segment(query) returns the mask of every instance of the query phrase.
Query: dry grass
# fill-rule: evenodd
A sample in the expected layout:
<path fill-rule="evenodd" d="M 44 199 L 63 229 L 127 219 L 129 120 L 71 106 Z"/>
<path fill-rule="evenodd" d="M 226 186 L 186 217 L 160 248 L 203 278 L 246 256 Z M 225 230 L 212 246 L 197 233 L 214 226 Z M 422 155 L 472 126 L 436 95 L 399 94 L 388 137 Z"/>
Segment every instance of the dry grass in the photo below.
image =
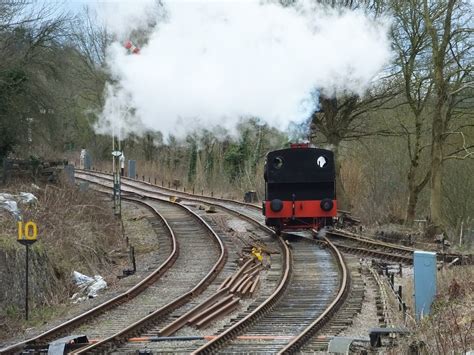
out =
<path fill-rule="evenodd" d="M 413 343 L 424 344 L 423 353 L 430 354 L 449 354 L 453 353 L 458 354 L 474 349 L 473 327 L 474 323 L 473 315 L 474 309 L 474 268 L 471 266 L 463 266 L 439 271 L 437 281 L 438 293 L 435 301 L 432 306 L 431 314 L 420 322 L 413 324 L 414 334 L 402 344 L 403 353 L 407 353 L 409 344 Z M 410 309 L 414 309 L 412 297 L 406 297 L 407 304 Z M 411 284 L 406 287 L 406 294 L 411 295 L 413 291 L 413 285 Z"/>
<path fill-rule="evenodd" d="M 28 191 L 34 193 L 38 198 L 38 204 L 31 207 L 23 206 L 23 219 L 35 221 L 38 226 L 38 242 L 34 245 L 39 248 L 45 248 L 51 256 L 61 256 L 65 263 L 78 267 L 77 271 L 92 273 L 107 268 L 111 265 L 110 252 L 119 245 L 118 240 L 121 236 L 119 221 L 115 220 L 110 206 L 103 197 L 93 191 L 81 192 L 76 188 L 66 185 L 55 186 L 51 185 L 46 185 L 37 192 L 27 185 L 11 186 L 6 190 L 12 193 L 17 193 L 21 191 Z M 0 235 L 16 235 L 16 223 L 4 223 L 0 229 Z"/>
<path fill-rule="evenodd" d="M 111 251 L 121 244 L 119 221 L 114 219 L 110 205 L 104 201 L 102 197 L 92 191 L 81 193 L 76 188 L 48 186 L 39 193 L 39 208 L 33 210 L 33 218 L 44 226 L 44 243 L 48 243 L 48 248 L 67 256 L 71 265 L 82 265 L 81 269 L 85 272 L 95 273 L 100 270 L 109 269 L 112 261 L 109 256 Z"/>
<path fill-rule="evenodd" d="M 38 226 L 38 240 L 31 248 L 30 280 L 31 298 L 31 309 L 38 314 L 35 322 L 44 321 L 58 312 L 55 307 L 66 302 L 75 290 L 70 274 L 75 270 L 89 275 L 101 274 L 110 284 L 116 281 L 117 265 L 113 257 L 114 251 L 125 247 L 118 221 L 114 218 L 111 206 L 102 196 L 92 191 L 81 192 L 76 188 L 68 185 L 42 186 L 40 190 L 33 189 L 31 185 L 15 183 L 1 190 L 15 194 L 21 191 L 33 192 L 38 198 L 38 202 L 34 207 L 22 206 L 24 221 L 35 221 Z M 23 270 L 24 260 L 24 247 L 16 242 L 17 226 L 12 217 L 5 212 L 0 212 L 0 253 L 6 257 L 8 265 L 0 265 L 4 269 Z M 25 324 L 17 324 L 21 319 L 21 312 L 15 311 L 23 308 L 22 303 L 23 284 L 19 278 L 24 277 L 21 271 L 18 275 L 2 282 L 2 286 L 0 301 L 5 303 L 0 305 L 4 312 L 0 312 L 0 323 L 7 325 L 16 324 L 21 327 Z"/>

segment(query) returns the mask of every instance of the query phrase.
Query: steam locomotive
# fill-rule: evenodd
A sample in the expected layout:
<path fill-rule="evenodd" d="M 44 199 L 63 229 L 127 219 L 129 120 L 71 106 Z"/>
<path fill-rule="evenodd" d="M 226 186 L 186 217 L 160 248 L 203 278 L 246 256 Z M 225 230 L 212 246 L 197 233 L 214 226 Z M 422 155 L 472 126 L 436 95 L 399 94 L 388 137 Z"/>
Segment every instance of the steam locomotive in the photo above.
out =
<path fill-rule="evenodd" d="M 334 155 L 332 151 L 310 147 L 309 144 L 292 144 L 290 148 L 272 151 L 267 154 L 264 174 L 265 186 L 265 199 L 263 203 L 263 214 L 265 218 L 266 225 L 272 227 L 278 232 L 285 230 L 314 229 L 318 230 L 325 226 L 333 225 L 333 219 L 337 214 L 337 208 Z"/>

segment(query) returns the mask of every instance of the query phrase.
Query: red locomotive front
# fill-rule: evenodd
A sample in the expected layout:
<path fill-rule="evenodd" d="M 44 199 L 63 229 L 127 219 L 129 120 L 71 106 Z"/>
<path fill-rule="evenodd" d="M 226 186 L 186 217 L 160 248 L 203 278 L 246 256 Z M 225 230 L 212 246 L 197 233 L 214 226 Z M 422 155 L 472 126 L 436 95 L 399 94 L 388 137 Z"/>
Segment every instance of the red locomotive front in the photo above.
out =
<path fill-rule="evenodd" d="M 291 148 L 273 151 L 267 154 L 264 177 L 265 181 L 265 199 L 263 203 L 263 213 L 266 218 L 266 225 L 272 227 L 278 231 L 301 229 L 319 229 L 325 226 L 332 225 L 333 219 L 337 214 L 337 210 L 334 153 L 328 150 L 313 148 L 306 144 L 294 144 Z"/>

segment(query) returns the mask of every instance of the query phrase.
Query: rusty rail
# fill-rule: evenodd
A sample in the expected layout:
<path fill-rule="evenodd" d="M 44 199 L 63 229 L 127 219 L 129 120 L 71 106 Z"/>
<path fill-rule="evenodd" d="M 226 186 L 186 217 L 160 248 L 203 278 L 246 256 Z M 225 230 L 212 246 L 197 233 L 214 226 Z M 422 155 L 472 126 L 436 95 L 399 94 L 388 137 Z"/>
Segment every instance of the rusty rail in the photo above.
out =
<path fill-rule="evenodd" d="M 173 265 L 179 254 L 179 246 L 173 231 L 166 220 L 156 209 L 145 202 L 132 198 L 123 198 L 142 205 L 143 205 L 152 211 L 162 220 L 170 236 L 172 248 L 171 252 L 167 259 L 156 269 L 149 275 L 137 284 L 125 292 L 95 307 L 88 311 L 65 322 L 47 331 L 32 338 L 5 348 L 0 350 L 0 354 L 5 354 L 14 353 L 29 345 L 35 345 L 39 343 L 45 343 L 66 333 L 71 329 L 78 326 L 119 305 L 135 297 L 146 289 L 150 285 L 155 282 Z"/>
<path fill-rule="evenodd" d="M 101 352 L 106 351 L 114 346 L 125 342 L 129 339 L 139 334 L 145 329 L 152 326 L 162 317 L 187 303 L 194 297 L 203 292 L 219 273 L 224 265 L 227 257 L 227 251 L 221 239 L 203 219 L 185 206 L 180 204 L 174 204 L 186 210 L 194 216 L 209 232 L 213 237 L 219 248 L 220 254 L 218 259 L 212 268 L 196 286 L 185 294 L 138 321 L 125 328 L 119 332 L 107 338 L 86 347 L 73 352 L 75 354 L 81 354 L 89 352 Z M 165 200 L 154 198 L 152 199 L 163 201 L 169 203 L 173 203 Z M 105 186 L 95 182 L 93 183 L 103 187 Z M 108 186 L 104 189 L 111 190 Z"/>
<path fill-rule="evenodd" d="M 285 291 L 289 278 L 291 270 L 291 255 L 288 246 L 282 240 L 282 246 L 286 249 L 285 270 L 278 288 L 273 293 L 271 296 L 251 313 L 219 335 L 215 338 L 196 350 L 193 354 L 212 353 L 218 350 L 224 344 L 235 337 L 270 310 L 273 305 L 279 300 Z M 323 314 L 304 330 L 301 337 L 307 339 L 325 324 L 344 302 L 350 288 L 350 277 L 347 271 L 347 268 L 340 252 L 333 243 L 326 239 L 326 243 L 331 247 L 331 251 L 336 257 L 342 275 L 340 288 L 335 300 L 331 303 Z M 231 212 L 241 217 L 254 223 L 258 223 L 259 227 L 264 229 L 269 232 L 274 232 L 266 227 L 251 218 L 236 211 Z M 290 343 L 286 349 L 290 349 L 296 346 L 299 347 L 301 341 L 296 340 Z M 133 187 L 141 191 L 149 192 L 144 189 L 142 190 L 134 185 Z M 224 209 L 229 209 L 220 205 Z M 194 199 L 199 201 L 201 199 Z"/>
<path fill-rule="evenodd" d="M 280 237 L 278 239 L 284 253 L 283 260 L 283 270 L 284 270 L 277 288 L 268 298 L 251 313 L 230 327 L 224 332 L 220 334 L 215 338 L 194 352 L 195 354 L 202 353 L 213 352 L 228 341 L 236 337 L 241 332 L 269 311 L 281 297 L 284 293 L 290 279 L 292 266 L 290 249 L 286 242 Z M 275 234 L 274 231 L 252 218 L 246 215 L 222 205 L 217 205 L 221 208 L 248 221 L 253 224 L 257 225 L 261 229 L 270 234 Z M 81 353 L 95 349 L 91 346 L 83 349 L 76 353 Z M 144 190 L 144 196 L 147 196 L 147 193 L 153 194 L 154 192 Z M 193 199 L 197 201 L 203 201 L 199 199 Z M 129 327 L 134 327 L 139 325 L 133 325 Z M 142 191 L 145 189 L 136 188 Z M 96 176 L 93 174 L 89 174 L 87 175 Z M 96 182 L 92 182 L 93 184 L 97 184 Z"/>
<path fill-rule="evenodd" d="M 156 189 L 157 188 L 168 192 L 169 195 L 185 196 L 187 200 L 201 201 L 199 202 L 211 201 L 219 203 L 220 202 L 225 202 L 234 204 L 260 211 L 261 211 L 261 207 L 258 205 L 225 198 L 220 198 L 209 196 L 204 196 L 193 194 L 188 192 L 180 191 L 162 186 L 155 185 L 150 182 L 138 180 L 127 177 L 121 177 L 121 179 L 126 181 L 139 183 Z M 103 177 L 111 180 L 112 178 L 111 174 L 101 172 L 97 171 L 89 171 L 81 169 L 76 169 L 77 172 L 83 174 L 96 177 L 102 175 Z M 138 189 L 143 189 L 139 187 L 135 187 Z M 142 190 L 147 191 L 146 188 Z"/>
<path fill-rule="evenodd" d="M 381 241 L 377 241 L 363 236 L 356 235 L 347 231 L 336 229 L 328 232 L 329 235 L 349 240 L 370 248 L 374 248 L 381 247 L 387 250 L 387 253 L 379 251 L 353 247 L 349 247 L 338 245 L 339 248 L 345 249 L 349 252 L 355 252 L 356 254 L 359 252 L 366 252 L 366 254 L 377 256 L 386 259 L 400 261 L 408 264 L 412 264 L 412 254 L 417 249 L 409 247 Z M 473 255 L 466 255 L 451 253 L 437 253 L 437 257 L 439 261 L 443 260 L 444 261 L 449 262 L 458 258 L 468 264 L 473 264 Z M 397 253 L 397 255 L 392 255 L 393 251 Z"/>
<path fill-rule="evenodd" d="M 387 252 L 371 249 L 363 248 L 352 246 L 342 245 L 344 244 L 332 243 L 339 249 L 350 254 L 354 254 L 364 256 L 370 256 L 378 258 L 385 260 L 388 260 L 405 264 L 409 265 L 413 265 L 413 259 L 412 254 L 406 255 L 391 252 Z"/>

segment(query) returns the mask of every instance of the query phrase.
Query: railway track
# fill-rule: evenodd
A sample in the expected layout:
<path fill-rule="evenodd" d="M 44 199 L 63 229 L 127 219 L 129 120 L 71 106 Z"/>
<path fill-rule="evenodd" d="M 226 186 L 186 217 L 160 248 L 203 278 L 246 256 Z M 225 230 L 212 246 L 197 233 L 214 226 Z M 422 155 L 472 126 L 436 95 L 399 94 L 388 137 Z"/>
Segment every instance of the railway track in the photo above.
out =
<path fill-rule="evenodd" d="M 125 177 L 121 178 L 122 187 L 133 187 L 144 192 L 153 192 L 165 197 L 172 196 L 176 196 L 189 201 L 193 201 L 202 203 L 215 204 L 246 215 L 262 223 L 264 222 L 264 218 L 261 211 L 262 211 L 260 206 L 254 204 L 241 202 L 240 201 L 201 195 L 197 195 L 182 191 L 172 189 L 161 186 L 155 185 L 149 182 L 137 180 Z M 80 178 L 84 178 L 87 176 L 96 178 L 97 176 L 112 182 L 113 180 L 112 175 L 105 173 L 93 171 L 95 172 L 83 170 L 76 170 L 76 176 Z"/>
<path fill-rule="evenodd" d="M 220 270 L 235 271 L 226 260 L 227 251 L 222 240 L 203 218 L 199 216 L 188 207 L 166 201 L 169 196 L 177 196 L 190 203 L 203 203 L 216 206 L 245 220 L 260 230 L 260 240 L 274 233 L 262 223 L 261 207 L 251 204 L 205 196 L 198 196 L 131 179 L 122 179 L 122 191 L 149 198 L 145 201 L 130 197 L 123 198 L 145 205 L 159 215 L 169 235 L 171 252 L 166 261 L 144 280 L 124 293 L 65 323 L 35 337 L 1 350 L 0 353 L 14 353 L 25 348 L 40 349 L 48 342 L 74 330 L 86 334 L 97 342 L 78 350 L 74 353 L 105 352 L 134 352 L 142 348 L 143 344 L 137 346 L 128 340 L 138 336 L 159 336 L 163 327 L 183 315 L 199 301 L 196 296 L 207 290 L 212 293 L 226 276 Z M 266 289 L 227 325 L 218 331 L 212 340 L 185 344 L 178 348 L 183 351 L 197 354 L 218 352 L 227 353 L 243 352 L 280 353 L 294 353 L 302 348 L 315 350 L 315 334 L 336 334 L 347 325 L 347 320 L 362 301 L 360 280 L 356 277 L 353 281 L 339 249 L 351 253 L 371 256 L 411 264 L 413 249 L 389 243 L 376 241 L 339 230 L 333 230 L 328 233 L 333 241 L 324 237 L 315 242 L 303 239 L 289 243 L 279 238 L 272 239 L 281 247 L 281 254 L 272 269 Z M 111 175 L 102 173 L 78 171 L 76 177 L 101 186 L 102 192 L 110 192 Z M 156 349 L 177 350 L 176 343 L 161 343 Z M 190 219 L 199 222 L 190 225 Z M 352 301 L 344 303 L 349 295 Z M 289 244 L 293 250 L 291 254 Z"/>
<path fill-rule="evenodd" d="M 336 229 L 328 232 L 328 236 L 336 238 L 335 242 L 336 246 L 345 252 L 363 256 L 370 256 L 386 260 L 408 264 L 413 264 L 412 254 L 416 249 L 392 243 L 379 241 L 349 232 L 344 230 Z M 123 186 L 133 186 L 140 191 L 147 192 L 155 192 L 162 196 L 178 196 L 189 201 L 203 202 L 223 206 L 253 218 L 263 223 L 265 218 L 262 216 L 261 207 L 257 205 L 228 199 L 219 199 L 214 197 L 204 196 L 200 196 L 155 185 L 149 182 L 127 178 L 123 178 L 122 182 Z M 472 264 L 474 260 L 473 256 L 453 253 L 437 253 L 437 257 L 439 261 L 451 262 L 458 258 L 461 264 Z M 92 172 L 78 169 L 77 173 L 79 177 L 86 175 L 92 176 L 100 176 L 112 181 L 112 175 L 99 172 Z"/>
<path fill-rule="evenodd" d="M 126 292 L 98 306 L 91 310 L 33 338 L 1 350 L 2 353 L 14 353 L 26 347 L 36 349 L 40 348 L 53 339 L 69 333 L 73 330 L 86 333 L 89 337 L 112 338 L 122 341 L 118 329 L 123 329 L 125 324 L 129 324 L 140 318 L 146 316 L 147 322 L 151 324 L 164 315 L 185 303 L 201 292 L 217 275 L 225 260 L 226 251 L 220 239 L 202 219 L 183 206 L 165 201 L 159 201 L 141 202 L 154 210 L 162 219 L 172 240 L 172 252 L 164 263 L 148 277 Z M 92 345 L 95 349 L 110 343 L 104 340 Z M 127 334 L 133 333 L 134 323 L 127 328 Z M 171 290 L 165 295 L 157 290 Z M 162 278 L 165 273 L 168 277 Z M 179 258 L 180 252 L 183 257 Z"/>
<path fill-rule="evenodd" d="M 409 250 L 390 245 L 379 244 L 379 243 L 368 240 L 360 239 L 352 237 L 344 233 L 344 231 L 335 230 L 328 233 L 332 238 L 334 244 L 341 250 L 347 253 L 358 255 L 364 257 L 372 257 L 380 259 L 409 265 L 413 264 L 413 250 Z"/>
<path fill-rule="evenodd" d="M 290 252 L 288 245 L 280 238 L 273 238 L 279 242 L 282 251 L 281 262 L 275 266 L 274 262 L 272 262 L 272 269 L 274 271 L 270 278 L 274 280 L 276 285 L 275 290 L 268 295 L 268 292 L 261 295 L 244 313 L 238 316 L 246 320 L 250 319 L 253 321 L 268 312 L 273 305 L 278 301 L 283 294 L 288 284 L 291 271 Z M 274 235 L 273 231 L 247 215 L 242 214 L 234 209 L 224 205 L 219 207 L 255 225 L 267 235 Z M 156 198 L 157 193 L 151 192 L 144 192 L 131 186 L 123 187 L 123 191 L 130 193 L 138 193 L 150 198 Z M 235 334 L 234 328 L 242 329 L 249 324 L 238 322 L 231 327 L 224 331 L 218 338 L 223 338 L 228 334 Z M 100 178 L 89 176 L 88 181 L 96 185 L 100 183 Z M 82 349 L 76 353 L 92 351 L 97 351 L 96 344 L 88 348 Z M 128 333 L 127 336 L 121 334 L 122 339 L 129 338 L 133 338 L 133 334 Z M 123 349 L 129 349 L 130 345 L 123 347 Z"/>
<path fill-rule="evenodd" d="M 266 308 L 264 312 L 259 312 L 259 307 L 254 311 L 227 328 L 218 333 L 217 337 L 199 348 L 193 353 L 206 353 L 218 351 L 226 353 L 237 352 L 241 349 L 266 353 L 271 352 L 295 352 L 314 338 L 314 334 L 319 333 L 327 322 L 333 317 L 344 304 L 347 295 L 351 292 L 354 302 L 361 302 L 359 297 L 354 297 L 360 295 L 360 283 L 356 282 L 354 288 L 350 288 L 350 278 L 341 255 L 337 248 L 338 246 L 327 240 L 325 244 L 329 245 L 338 259 L 342 275 L 339 291 L 334 299 L 327 308 L 313 299 L 314 303 L 309 302 L 307 309 L 321 311 L 320 316 L 310 312 L 305 312 L 304 294 L 317 294 L 317 290 L 308 288 L 307 292 L 300 292 L 295 294 L 282 292 L 277 299 L 281 297 L 281 301 L 270 301 L 271 306 Z M 343 308 L 340 316 L 336 316 L 333 320 L 333 324 L 326 328 L 326 333 L 334 332 L 335 335 L 342 330 L 347 323 L 346 316 L 359 306 L 354 306 L 353 302 L 349 302 Z M 123 189 L 147 194 L 155 190 L 154 186 L 140 182 L 134 182 L 133 180 L 123 185 Z M 382 256 L 389 255 L 393 257 L 393 253 L 386 253 L 386 246 L 371 249 L 371 255 Z M 303 280 L 311 274 L 311 268 L 298 269 L 298 278 Z M 284 319 L 285 329 L 273 329 L 275 319 Z M 403 252 L 402 257 L 406 256 L 405 262 L 410 263 L 409 251 L 402 247 Z M 304 260 L 307 249 L 297 250 L 297 255 Z M 354 252 L 354 246 L 342 245 L 343 249 Z M 189 199 L 186 195 L 185 200 L 200 202 L 200 199 L 193 197 Z M 285 308 L 290 310 L 289 318 L 285 320 Z M 362 238 L 362 242 L 369 245 L 376 244 Z M 276 334 L 279 336 L 269 337 L 264 334 Z M 319 347 L 323 348 L 328 344 L 323 342 Z M 252 206 L 252 211 L 258 210 L 258 207 Z M 168 194 L 160 191 L 161 195 L 168 196 Z M 305 261 L 301 265 L 312 264 Z M 303 297 L 303 301 L 298 300 L 298 296 Z M 134 190 L 138 184 L 143 185 Z M 299 307 L 299 315 L 295 309 Z M 177 350 L 174 346 L 169 350 Z M 350 240 L 356 239 L 350 235 Z M 323 280 L 320 285 L 325 285 Z M 161 343 L 157 348 L 162 348 Z M 229 208 L 228 204 L 223 208 Z M 274 310 L 276 315 L 272 317 Z M 251 325 L 258 320 L 257 324 Z M 191 347 L 185 350 L 190 351 Z M 89 174 L 89 179 L 93 178 Z"/>
<path fill-rule="evenodd" d="M 137 298 L 133 305 L 125 310 L 119 310 L 118 314 L 108 313 L 104 319 L 87 325 L 87 329 L 80 332 L 90 335 L 92 339 L 101 339 L 96 343 L 78 351 L 76 353 L 95 352 L 107 352 L 118 347 L 132 337 L 139 335 L 145 329 L 161 322 L 163 318 L 171 312 L 187 303 L 197 295 L 204 291 L 221 270 L 225 262 L 226 250 L 219 236 L 201 219 L 190 213 L 189 209 L 181 207 L 177 204 L 164 203 L 160 201 L 154 200 L 148 202 L 158 208 L 173 229 L 180 246 L 180 256 L 164 278 L 154 285 L 145 297 Z M 189 223 L 192 215 L 198 223 Z"/>
<path fill-rule="evenodd" d="M 344 291 L 337 292 L 339 285 L 345 291 L 349 286 L 345 270 L 341 279 L 338 278 L 339 268 L 332 258 L 331 252 L 321 248 L 317 243 L 303 239 L 299 239 L 291 245 L 295 250 L 295 259 L 285 262 L 289 265 L 293 265 L 294 273 L 288 268 L 284 275 L 286 282 L 282 282 L 272 295 L 257 306 L 250 307 L 250 312 L 244 316 L 240 316 L 237 322 L 225 328 L 212 340 L 194 352 L 197 353 L 218 351 L 231 352 L 239 350 L 245 352 L 245 345 L 249 352 L 258 349 L 264 352 L 272 352 L 283 349 L 293 337 L 301 331 L 306 330 L 305 334 L 324 324 L 337 310 L 337 306 L 343 302 L 343 296 L 348 292 Z M 310 326 L 316 317 L 319 321 L 313 326 L 307 331 L 304 326 Z M 134 192 L 132 187 L 126 186 L 125 191 Z M 275 325 L 275 319 L 280 319 L 283 323 Z M 280 334 L 270 339 L 267 334 Z M 125 350 L 138 350 L 130 345 Z M 161 343 L 155 347 L 163 350 L 163 344 Z M 220 349 L 224 344 L 229 344 L 229 348 Z M 153 350 L 154 346 L 149 345 L 146 349 Z M 260 338 L 267 336 L 263 344 Z M 338 261 L 343 262 L 342 256 Z M 332 267 L 332 272 L 327 271 Z M 249 341 L 252 337 L 255 341 Z M 328 304 L 332 307 L 327 309 Z M 337 249 L 332 245 L 333 250 Z M 251 325 L 256 322 L 255 326 Z"/>
<path fill-rule="evenodd" d="M 218 351 L 223 354 L 242 353 L 275 353 L 281 351 L 287 346 L 291 339 L 324 313 L 337 293 L 341 281 L 339 275 L 339 268 L 330 251 L 311 241 L 300 238 L 291 242 L 293 268 L 291 278 L 286 291 L 270 312 L 262 316 L 256 323 L 252 324 L 238 337 L 227 341 L 210 343 L 200 348 L 196 353 L 206 353 Z"/>
<path fill-rule="evenodd" d="M 304 343 L 300 349 L 300 352 L 304 354 L 312 354 L 316 352 L 326 352 L 328 349 L 329 342 L 332 337 L 340 335 L 342 332 L 353 324 L 353 320 L 361 311 L 366 298 L 366 292 L 367 286 L 362 277 L 362 272 L 364 272 L 355 257 L 349 257 L 350 261 L 346 256 L 346 262 L 350 271 L 351 279 L 351 286 L 346 300 L 337 313 L 318 331 Z"/>
<path fill-rule="evenodd" d="M 271 353 L 275 352 L 286 353 L 294 353 L 303 347 L 303 352 L 320 351 L 326 351 L 329 337 L 338 334 L 350 324 L 350 320 L 361 307 L 364 292 L 359 278 L 355 277 L 352 286 L 346 275 L 345 286 L 340 288 L 338 295 L 330 305 L 315 321 L 308 325 L 304 318 L 308 321 L 312 317 L 302 311 L 299 317 L 296 311 L 289 315 L 292 320 L 285 319 L 285 312 L 277 313 L 286 307 L 294 312 L 294 308 L 286 301 L 288 292 L 282 292 L 275 300 L 280 299 L 280 301 L 270 301 L 270 306 L 260 313 L 257 309 L 218 333 L 216 337 L 192 353 L 213 353 L 217 351 L 222 353 L 251 352 Z M 377 241 L 340 230 L 334 229 L 327 234 L 333 239 L 332 248 L 353 254 L 372 257 L 407 264 L 413 264 L 413 248 Z M 160 188 L 148 183 L 130 180 L 122 185 L 126 188 L 132 186 L 138 189 L 137 193 L 144 192 L 154 192 L 166 197 L 173 195 L 178 196 L 185 200 L 218 205 L 251 218 L 258 216 L 259 221 L 263 220 L 260 214 L 261 210 L 258 206 L 232 201 L 221 202 L 214 198 L 202 198 L 193 195 Z M 285 329 L 274 329 L 275 319 L 284 320 Z M 452 260 L 460 255 L 445 255 L 439 256 L 446 260 Z M 306 277 L 304 273 L 296 267 L 298 275 L 302 278 Z M 184 347 L 185 352 L 190 352 L 194 347 Z M 173 352 L 177 348 L 170 345 L 167 349 Z M 155 349 L 159 351 L 163 348 L 161 343 Z M 317 305 L 312 304 L 311 310 L 317 309 Z M 301 332 L 302 324 L 308 326 Z M 304 255 L 303 251 L 298 251 L 298 255 Z M 349 301 L 345 302 L 349 294 Z M 297 304 L 303 305 L 304 301 Z M 274 311 L 276 315 L 272 318 Z"/>
<path fill-rule="evenodd" d="M 260 285 L 251 297 L 243 297 L 235 294 L 234 299 L 240 298 L 239 307 L 229 315 L 222 319 L 223 315 L 219 314 L 206 326 L 202 329 L 189 326 L 189 315 L 201 300 L 197 300 L 172 315 L 169 321 L 163 326 L 158 326 L 143 333 L 140 339 L 136 339 L 123 345 L 118 351 L 122 353 L 152 352 L 153 354 L 162 353 L 190 353 L 206 343 L 204 337 L 208 338 L 210 334 L 215 334 L 232 319 L 238 319 L 243 317 L 265 300 L 278 286 L 281 281 L 282 267 L 282 253 L 271 253 L 264 263 L 270 267 L 261 270 L 259 277 Z M 211 297 L 219 292 L 219 287 L 238 270 L 233 260 L 238 258 L 243 248 L 247 247 L 246 243 L 235 236 L 233 232 L 229 232 L 229 226 L 237 225 L 242 235 L 250 234 L 255 238 L 268 250 L 281 250 L 280 240 L 267 231 L 261 229 L 255 223 L 245 222 L 222 209 L 218 209 L 215 213 L 210 214 L 201 210 L 202 216 L 220 236 L 229 249 L 229 260 L 223 271 L 206 292 L 206 296 Z M 166 340 L 165 336 L 171 336 L 181 340 Z M 191 337 L 201 337 L 201 339 L 188 340 Z M 160 341 L 154 342 L 148 339 L 160 339 Z M 248 237 L 247 241 L 253 242 L 255 240 Z M 223 223 L 224 219 L 228 223 Z M 229 271 L 226 275 L 225 270 Z M 228 290 L 225 295 L 229 294 Z"/>
<path fill-rule="evenodd" d="M 381 241 L 378 241 L 342 230 L 339 229 L 335 229 L 327 233 L 333 238 L 334 243 L 343 251 L 354 254 L 364 256 L 370 256 L 385 260 L 407 264 L 409 265 L 413 264 L 413 253 L 416 249 L 409 247 Z M 469 264 L 473 264 L 472 255 L 466 255 L 451 253 L 437 253 L 437 257 L 438 261 L 449 262 L 459 259 L 460 263 Z"/>

